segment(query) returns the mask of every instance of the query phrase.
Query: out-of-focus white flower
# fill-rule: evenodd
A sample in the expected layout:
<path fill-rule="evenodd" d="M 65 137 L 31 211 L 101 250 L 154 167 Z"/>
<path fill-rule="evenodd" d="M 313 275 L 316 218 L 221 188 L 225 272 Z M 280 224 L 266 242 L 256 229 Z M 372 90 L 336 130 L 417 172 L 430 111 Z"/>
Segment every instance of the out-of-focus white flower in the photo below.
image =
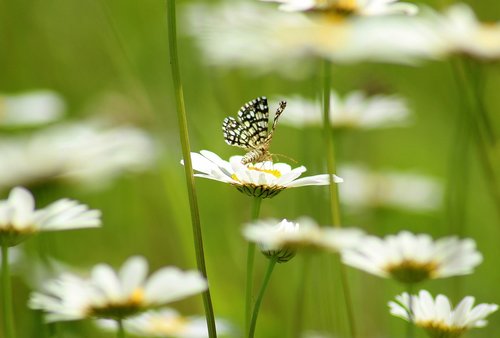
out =
<path fill-rule="evenodd" d="M 292 169 L 291 166 L 285 163 L 274 163 L 270 161 L 253 164 L 241 164 L 242 156 L 232 156 L 229 161 L 222 160 L 217 154 L 203 149 L 200 153 L 191 153 L 193 169 L 198 172 L 195 176 L 214 180 L 233 185 L 240 191 L 251 196 L 265 198 L 269 198 L 273 197 L 285 189 L 290 188 L 314 185 L 330 185 L 330 178 L 328 174 L 317 175 L 300 178 L 298 177 L 307 170 L 304 166 Z M 341 178 L 334 175 L 332 178 L 334 183 L 344 182 Z"/>
<path fill-rule="evenodd" d="M 410 113 L 405 101 L 401 98 L 397 96 L 391 96 L 377 95 L 369 97 L 364 93 L 360 91 L 354 91 L 348 94 L 343 99 L 334 91 L 332 91 L 330 101 L 330 119 L 332 126 L 340 128 L 351 128 L 368 129 L 388 127 L 402 125 L 407 121 Z M 288 100 L 288 108 L 286 113 L 282 117 L 282 122 L 296 127 L 313 126 L 322 126 L 322 111 L 320 102 L 309 101 L 296 97 Z"/>
<path fill-rule="evenodd" d="M 366 236 L 357 247 L 345 249 L 342 253 L 342 260 L 346 264 L 381 277 L 392 278 L 404 283 L 416 283 L 428 279 L 435 279 L 468 274 L 472 273 L 474 268 L 482 262 L 482 256 L 476 249 L 475 241 L 471 239 L 465 239 L 461 240 L 456 237 L 445 237 L 434 241 L 428 234 L 420 234 L 416 235 L 406 231 L 402 231 L 396 235 L 390 235 L 383 238 L 372 236 Z"/>
<path fill-rule="evenodd" d="M 290 222 L 285 219 L 280 222 L 276 220 L 260 220 L 247 224 L 243 230 L 244 237 L 248 240 L 259 244 L 264 254 L 269 257 L 277 257 L 279 262 L 286 262 L 292 258 L 297 250 L 309 249 L 324 250 L 336 252 L 346 248 L 357 246 L 363 234 L 362 230 L 357 229 L 325 227 L 320 227 L 314 220 L 307 218 L 302 218 L 296 223 Z"/>
<path fill-rule="evenodd" d="M 16 187 L 11 191 L 7 200 L 0 200 L 0 245 L 4 246 L 15 246 L 33 234 L 42 231 L 49 231 L 66 230 L 82 228 L 97 227 L 101 224 L 100 215 L 100 211 L 96 210 L 89 210 L 87 206 L 70 199 L 62 199 L 57 201 L 42 209 L 35 209 L 35 201 L 33 195 L 27 190 L 20 187 Z"/>
<path fill-rule="evenodd" d="M 500 56 L 500 22 L 492 23 L 485 23 L 478 21 L 472 9 L 464 4 L 456 4 L 447 9 L 444 15 L 437 15 L 429 19 L 434 29 L 442 40 L 442 44 L 443 53 L 464 54 L 474 57 L 484 59 L 498 59 Z"/>
<path fill-rule="evenodd" d="M 479 327 L 483 327 L 487 325 L 485 318 L 498 309 L 498 305 L 485 303 L 474 306 L 475 299 L 471 296 L 464 297 L 457 306 L 453 308 L 449 299 L 445 296 L 440 294 L 434 299 L 430 293 L 425 290 L 421 290 L 418 295 L 411 295 L 411 301 L 409 293 L 404 293 L 396 297 L 396 302 L 393 301 L 389 302 L 390 312 L 393 315 L 408 321 L 412 321 L 417 326 L 425 329 L 431 338 L 456 338 L 461 337 L 464 333 L 472 328 Z"/>
<path fill-rule="evenodd" d="M 273 2 L 277 2 L 281 4 L 279 8 L 284 11 L 300 11 L 323 12 L 332 13 L 338 15 L 351 16 L 349 15 L 370 16 L 391 15 L 395 14 L 414 15 L 418 13 L 418 7 L 414 4 L 402 2 L 398 2 L 398 0 L 263 0 L 261 1 Z"/>
<path fill-rule="evenodd" d="M 308 60 L 322 58 L 337 63 L 349 63 L 367 61 L 413 64 L 420 59 L 434 57 L 435 51 L 434 43 L 440 42 L 432 28 L 420 18 L 412 17 L 361 18 L 350 20 L 330 20 L 326 19 L 312 20 L 302 13 L 288 13 L 277 11 L 260 4 L 233 2 L 221 6 L 193 5 L 188 7 L 187 30 L 197 41 L 208 63 L 225 67 L 248 67 L 255 71 L 273 71 L 277 70 L 290 77 L 300 77 L 306 70 L 302 65 Z"/>
<path fill-rule="evenodd" d="M 45 293 L 36 292 L 32 294 L 29 304 L 30 308 L 47 311 L 46 320 L 50 322 L 57 321 L 76 320 L 90 318 L 122 319 L 141 313 L 150 309 L 170 303 L 204 291 L 207 287 L 206 281 L 198 271 L 189 271 L 185 272 L 175 267 L 166 267 L 158 270 L 147 279 L 148 263 L 143 257 L 136 256 L 128 259 L 124 264 L 119 272 L 115 272 L 111 267 L 105 264 L 99 264 L 92 269 L 90 278 L 83 278 L 69 273 L 65 273 L 55 280 L 49 281 L 45 284 Z"/>
<path fill-rule="evenodd" d="M 46 90 L 41 90 L 14 95 L 6 95 L 0 94 L 0 126 L 27 126 L 38 125 L 52 122 L 57 120 L 62 117 L 65 109 L 65 105 L 63 100 L 57 93 Z"/>
<path fill-rule="evenodd" d="M 359 209 L 383 207 L 390 207 L 406 209 L 417 211 L 427 211 L 435 209 L 441 205 L 443 192 L 442 186 L 435 180 L 425 176 L 411 173 L 389 172 L 369 172 L 366 168 L 355 166 L 344 166 L 339 168 L 339 174 L 345 179 L 345 183 L 339 187 L 340 192 L 340 202 L 354 209 Z"/>
<path fill-rule="evenodd" d="M 148 337 L 164 337 L 187 338 L 205 338 L 209 337 L 206 320 L 204 317 L 187 317 L 182 315 L 176 310 L 168 308 L 157 310 L 151 310 L 137 316 L 132 317 L 124 321 L 124 326 L 126 330 L 136 335 Z M 217 336 L 224 336 L 230 332 L 230 325 L 224 321 L 216 320 Z M 109 329 L 117 329 L 117 322 L 109 320 L 99 320 L 98 323 L 101 327 Z"/>
<path fill-rule="evenodd" d="M 22 136 L 11 138 L 0 138 L 0 190 L 18 185 L 29 185 L 47 181 L 59 180 L 82 183 L 88 186 L 98 186 L 102 183 L 106 183 L 121 172 L 143 170 L 151 164 L 154 158 L 154 147 L 150 136 L 144 132 L 134 127 L 106 127 L 96 122 L 89 122 L 58 125 L 35 133 L 30 136 Z"/>

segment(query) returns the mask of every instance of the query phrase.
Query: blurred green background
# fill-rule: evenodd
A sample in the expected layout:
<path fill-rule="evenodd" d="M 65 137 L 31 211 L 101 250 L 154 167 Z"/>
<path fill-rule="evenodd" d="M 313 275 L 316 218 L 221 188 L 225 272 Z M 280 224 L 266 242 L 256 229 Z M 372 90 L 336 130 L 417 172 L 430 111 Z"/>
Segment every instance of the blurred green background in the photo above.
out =
<path fill-rule="evenodd" d="M 103 229 L 43 234 L 29 241 L 26 246 L 75 267 L 86 268 L 103 261 L 118 267 L 130 255 L 141 254 L 147 257 L 153 269 L 166 265 L 176 265 L 185 269 L 195 267 L 189 210 L 184 178 L 169 63 L 165 0 L 96 0 L 82 1 L 0 0 L 0 93 L 13 93 L 42 88 L 52 89 L 62 94 L 68 105 L 68 119 L 76 119 L 101 114 L 94 107 L 111 94 L 124 99 L 120 109 L 108 112 L 121 122 L 131 123 L 150 131 L 157 141 L 160 149 L 156 166 L 140 175 L 124 175 L 102 190 L 89 190 L 74 186 L 50 184 L 32 187 L 41 207 L 61 197 L 76 198 L 103 212 Z M 406 98 L 414 115 L 410 127 L 364 131 L 344 131 L 337 133 L 338 163 L 362 163 L 373 169 L 410 170 L 438 178 L 445 187 L 465 184 L 465 203 L 460 226 L 453 222 L 445 199 L 442 209 L 424 214 L 386 208 L 359 213 L 343 212 L 343 224 L 361 227 L 371 233 L 381 235 L 405 229 L 439 236 L 454 234 L 475 238 L 485 260 L 470 276 L 426 282 L 421 287 L 435 293 L 444 293 L 456 301 L 467 295 L 474 295 L 478 302 L 500 303 L 500 270 L 498 266 L 500 230 L 500 219 L 488 192 L 489 181 L 484 178 L 474 146 L 467 161 L 468 175 L 460 181 L 450 179 L 450 173 L 464 169 L 452 167 L 450 160 L 460 103 L 449 62 L 429 62 L 417 67 L 373 64 L 361 64 L 333 67 L 334 88 L 342 93 L 375 85 Z M 244 102 L 261 95 L 272 97 L 302 94 L 313 98 L 320 87 L 319 75 L 300 81 L 291 81 L 276 74 L 256 75 L 250 70 L 228 70 L 205 66 L 203 53 L 184 35 L 180 40 L 180 58 L 192 150 L 210 149 L 225 158 L 242 152 L 225 144 L 220 126 L 224 117 L 234 115 Z M 200 179 L 196 181 L 211 289 L 216 315 L 241 327 L 243 315 L 246 244 L 241 235 L 241 225 L 250 218 L 251 199 L 227 185 Z M 386 303 L 404 289 L 396 283 L 347 268 L 359 337 L 402 337 L 406 323 L 389 315 Z M 344 336 L 346 332 L 345 315 L 338 289 L 339 279 L 330 256 L 311 257 L 304 310 L 304 328 Z M 279 265 L 274 272 L 258 323 L 257 337 L 290 337 L 302 256 L 298 256 L 288 264 Z M 283 192 L 277 197 L 263 202 L 261 216 L 292 219 L 309 214 L 322 224 L 328 224 L 327 187 L 306 187 Z M 25 307 L 30 290 L 23 277 L 14 277 L 16 322 L 20 337 L 49 337 L 54 330 L 62 337 L 112 337 L 88 323 L 62 323 L 50 328 L 41 326 L 41 317 Z M 281 124 L 273 142 L 273 152 L 287 155 L 306 166 L 310 175 L 324 173 L 322 131 L 314 128 L 298 130 Z M 485 99 L 498 129 L 500 68 L 496 63 L 484 66 L 487 76 Z M 493 21 L 500 19 L 500 6 L 497 0 L 468 1 L 481 19 Z M 471 331 L 467 337 L 496 337 L 500 331 L 499 314 L 493 314 L 487 328 Z M 185 314 L 202 314 L 201 296 L 173 304 Z M 257 256 L 257 286 L 267 263 L 263 257 Z M 424 2 L 439 9 L 453 1 L 429 1 Z M 191 1 L 179 1 L 180 14 Z M 23 131 L 1 131 L 2 136 Z M 273 110 L 277 102 L 269 102 Z"/>

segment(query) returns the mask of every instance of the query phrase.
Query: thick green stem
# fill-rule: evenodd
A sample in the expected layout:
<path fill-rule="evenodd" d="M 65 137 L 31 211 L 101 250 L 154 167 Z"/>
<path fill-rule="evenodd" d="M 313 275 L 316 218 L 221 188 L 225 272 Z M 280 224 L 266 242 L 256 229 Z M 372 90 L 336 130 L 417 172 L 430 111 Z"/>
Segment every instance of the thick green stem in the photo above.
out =
<path fill-rule="evenodd" d="M 13 316 L 12 301 L 11 284 L 9 268 L 9 247 L 5 245 L 2 245 L 1 253 L 2 253 L 1 277 L 2 281 L 2 305 L 3 315 L 4 337 L 7 338 L 14 338 L 15 334 Z"/>
<path fill-rule="evenodd" d="M 263 282 L 258 294 L 254 307 L 251 320 L 248 336 L 248 338 L 253 338 L 255 333 L 256 325 L 257 320 L 261 304 L 271 276 L 275 265 L 279 256 L 275 256 L 269 259 L 268 268 L 265 275 Z"/>
<path fill-rule="evenodd" d="M 330 199 L 331 221 L 333 226 L 341 228 L 341 220 L 340 205 L 337 185 L 334 183 L 333 176 L 336 170 L 335 161 L 335 152 L 333 130 L 330 120 L 330 106 L 331 84 L 331 63 L 327 60 L 323 60 L 323 123 L 325 138 L 327 166 L 327 170 L 330 177 L 330 183 L 329 187 L 330 195 Z M 342 283 L 346 311 L 349 323 L 350 332 L 352 338 L 356 337 L 355 323 L 352 308 L 352 302 L 345 268 L 340 262 L 340 258 L 338 258 L 340 273 L 341 285 Z"/>
<path fill-rule="evenodd" d="M 189 139 L 183 91 L 180 75 L 180 71 L 177 48 L 176 17 L 175 0 L 167 0 L 167 9 L 168 23 L 169 41 L 170 61 L 177 108 L 178 122 L 184 162 L 185 176 L 186 177 L 189 200 L 192 225 L 197 265 L 203 276 L 208 279 L 205 263 L 203 243 L 197 199 L 190 151 Z M 217 336 L 213 308 L 209 288 L 203 294 L 203 300 L 208 329 L 209 337 L 212 338 Z"/>
<path fill-rule="evenodd" d="M 246 285 L 245 308 L 245 332 L 249 332 L 250 326 L 251 314 L 253 299 L 253 275 L 256 244 L 250 241 L 248 245 L 247 258 Z M 254 197 L 252 209 L 251 220 L 253 221 L 257 220 L 259 216 L 262 199 L 258 197 Z"/>
<path fill-rule="evenodd" d="M 116 320 L 117 324 L 117 338 L 124 338 L 126 337 L 125 332 L 123 321 L 123 319 L 118 319 Z"/>
<path fill-rule="evenodd" d="M 300 258 L 302 258 L 301 266 L 299 269 L 299 282 L 297 287 L 296 300 L 294 315 L 292 326 L 292 331 L 291 336 L 295 338 L 299 338 L 302 334 L 303 329 L 302 325 L 303 325 L 304 304 L 307 279 L 309 277 L 310 255 L 308 252 L 304 252 Z"/>

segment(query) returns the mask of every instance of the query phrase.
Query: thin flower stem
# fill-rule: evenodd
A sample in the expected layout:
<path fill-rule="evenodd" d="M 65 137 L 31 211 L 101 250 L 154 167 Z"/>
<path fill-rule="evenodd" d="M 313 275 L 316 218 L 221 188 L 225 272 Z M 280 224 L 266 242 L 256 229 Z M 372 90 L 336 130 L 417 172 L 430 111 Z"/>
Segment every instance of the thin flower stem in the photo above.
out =
<path fill-rule="evenodd" d="M 299 269 L 299 281 L 297 289 L 296 300 L 293 322 L 292 332 L 291 337 L 297 338 L 301 336 L 303 329 L 303 320 L 304 306 L 305 294 L 307 279 L 309 275 L 310 259 L 310 254 L 306 252 L 302 254 L 302 263 Z"/>
<path fill-rule="evenodd" d="M 197 201 L 192 163 L 190 153 L 190 147 L 183 91 L 180 75 L 180 71 L 177 48 L 176 17 L 175 0 L 167 0 L 167 9 L 169 41 L 170 61 L 174 88 L 177 106 L 177 111 L 181 145 L 184 162 L 184 167 L 189 199 L 190 209 L 197 266 L 204 277 L 208 280 L 205 262 L 203 243 L 198 205 Z M 217 337 L 215 319 L 209 287 L 203 294 L 202 294 L 209 336 L 211 338 Z"/>
<path fill-rule="evenodd" d="M 410 283 L 407 286 L 407 292 L 409 295 L 409 318 L 407 328 L 407 333 L 406 338 L 413 338 L 415 337 L 413 308 L 413 299 L 412 295 L 413 289 L 413 285 L 414 284 Z"/>
<path fill-rule="evenodd" d="M 249 332 L 250 328 L 251 314 L 253 299 L 253 274 L 254 268 L 255 250 L 256 244 L 253 242 L 249 242 L 248 246 L 247 257 L 246 286 L 245 309 L 245 332 Z M 259 216 L 262 199 L 258 197 L 254 197 L 254 202 L 253 200 L 251 219 L 252 221 L 257 220 Z"/>
<path fill-rule="evenodd" d="M 481 85 L 476 84 L 472 85 L 477 89 L 470 88 L 469 83 L 475 81 L 476 75 L 468 68 L 464 61 L 454 63 L 454 74 L 460 96 L 464 97 L 467 105 L 467 111 L 471 125 L 472 130 L 478 155 L 484 175 L 488 182 L 487 187 L 493 201 L 499 218 L 500 218 L 500 183 L 496 175 L 493 163 L 494 154 L 491 153 L 489 136 L 485 135 L 485 128 L 481 126 L 481 119 L 478 115 L 485 115 L 480 112 L 485 110 L 484 102 L 482 104 L 482 93 L 478 92 L 477 88 L 481 88 Z M 483 117 L 483 123 L 489 123 L 484 121 L 484 116 Z"/>
<path fill-rule="evenodd" d="M 254 307 L 251 320 L 248 338 L 253 338 L 255 333 L 257 319 L 261 304 L 271 276 L 275 265 L 277 261 L 278 257 L 277 255 L 269 259 L 269 263 L 263 282 L 258 294 Z"/>
<path fill-rule="evenodd" d="M 1 245 L 2 261 L 1 269 L 2 281 L 2 302 L 4 334 L 4 338 L 15 338 L 15 333 L 13 317 L 12 300 L 11 284 L 9 268 L 9 247 L 5 245 Z"/>
<path fill-rule="evenodd" d="M 123 319 L 119 318 L 121 319 L 116 319 L 117 324 L 118 328 L 117 329 L 117 338 L 124 338 L 126 337 L 125 332 L 123 321 Z"/>
<path fill-rule="evenodd" d="M 333 133 L 333 129 L 330 122 L 330 104 L 331 82 L 331 63 L 327 60 L 323 60 L 323 123 L 325 138 L 327 165 L 327 171 L 330 177 L 330 183 L 329 187 L 330 195 L 330 205 L 332 226 L 341 228 L 341 220 L 340 205 L 337 185 L 334 183 L 333 176 L 336 170 L 335 161 L 335 151 Z M 344 299 L 349 325 L 350 333 L 352 338 L 356 337 L 356 328 L 352 307 L 352 302 L 345 268 L 340 261 L 340 257 L 337 257 L 340 271 L 340 277 L 343 290 Z"/>

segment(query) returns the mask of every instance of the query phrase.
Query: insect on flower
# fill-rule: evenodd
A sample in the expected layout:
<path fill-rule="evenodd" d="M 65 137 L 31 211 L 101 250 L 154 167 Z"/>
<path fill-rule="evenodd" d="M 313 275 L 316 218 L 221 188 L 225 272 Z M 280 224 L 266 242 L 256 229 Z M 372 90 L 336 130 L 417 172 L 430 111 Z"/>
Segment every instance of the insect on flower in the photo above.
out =
<path fill-rule="evenodd" d="M 286 106 L 286 101 L 280 101 L 274 119 L 271 129 L 269 131 L 269 109 L 266 97 L 259 97 L 243 105 L 238 112 L 238 120 L 232 117 L 228 117 L 224 119 L 222 127 L 225 141 L 230 145 L 237 146 L 245 149 L 247 152 L 241 160 L 242 164 L 267 161 L 272 160 L 272 156 L 268 151 L 277 122 L 279 117 L 283 112 Z"/>

